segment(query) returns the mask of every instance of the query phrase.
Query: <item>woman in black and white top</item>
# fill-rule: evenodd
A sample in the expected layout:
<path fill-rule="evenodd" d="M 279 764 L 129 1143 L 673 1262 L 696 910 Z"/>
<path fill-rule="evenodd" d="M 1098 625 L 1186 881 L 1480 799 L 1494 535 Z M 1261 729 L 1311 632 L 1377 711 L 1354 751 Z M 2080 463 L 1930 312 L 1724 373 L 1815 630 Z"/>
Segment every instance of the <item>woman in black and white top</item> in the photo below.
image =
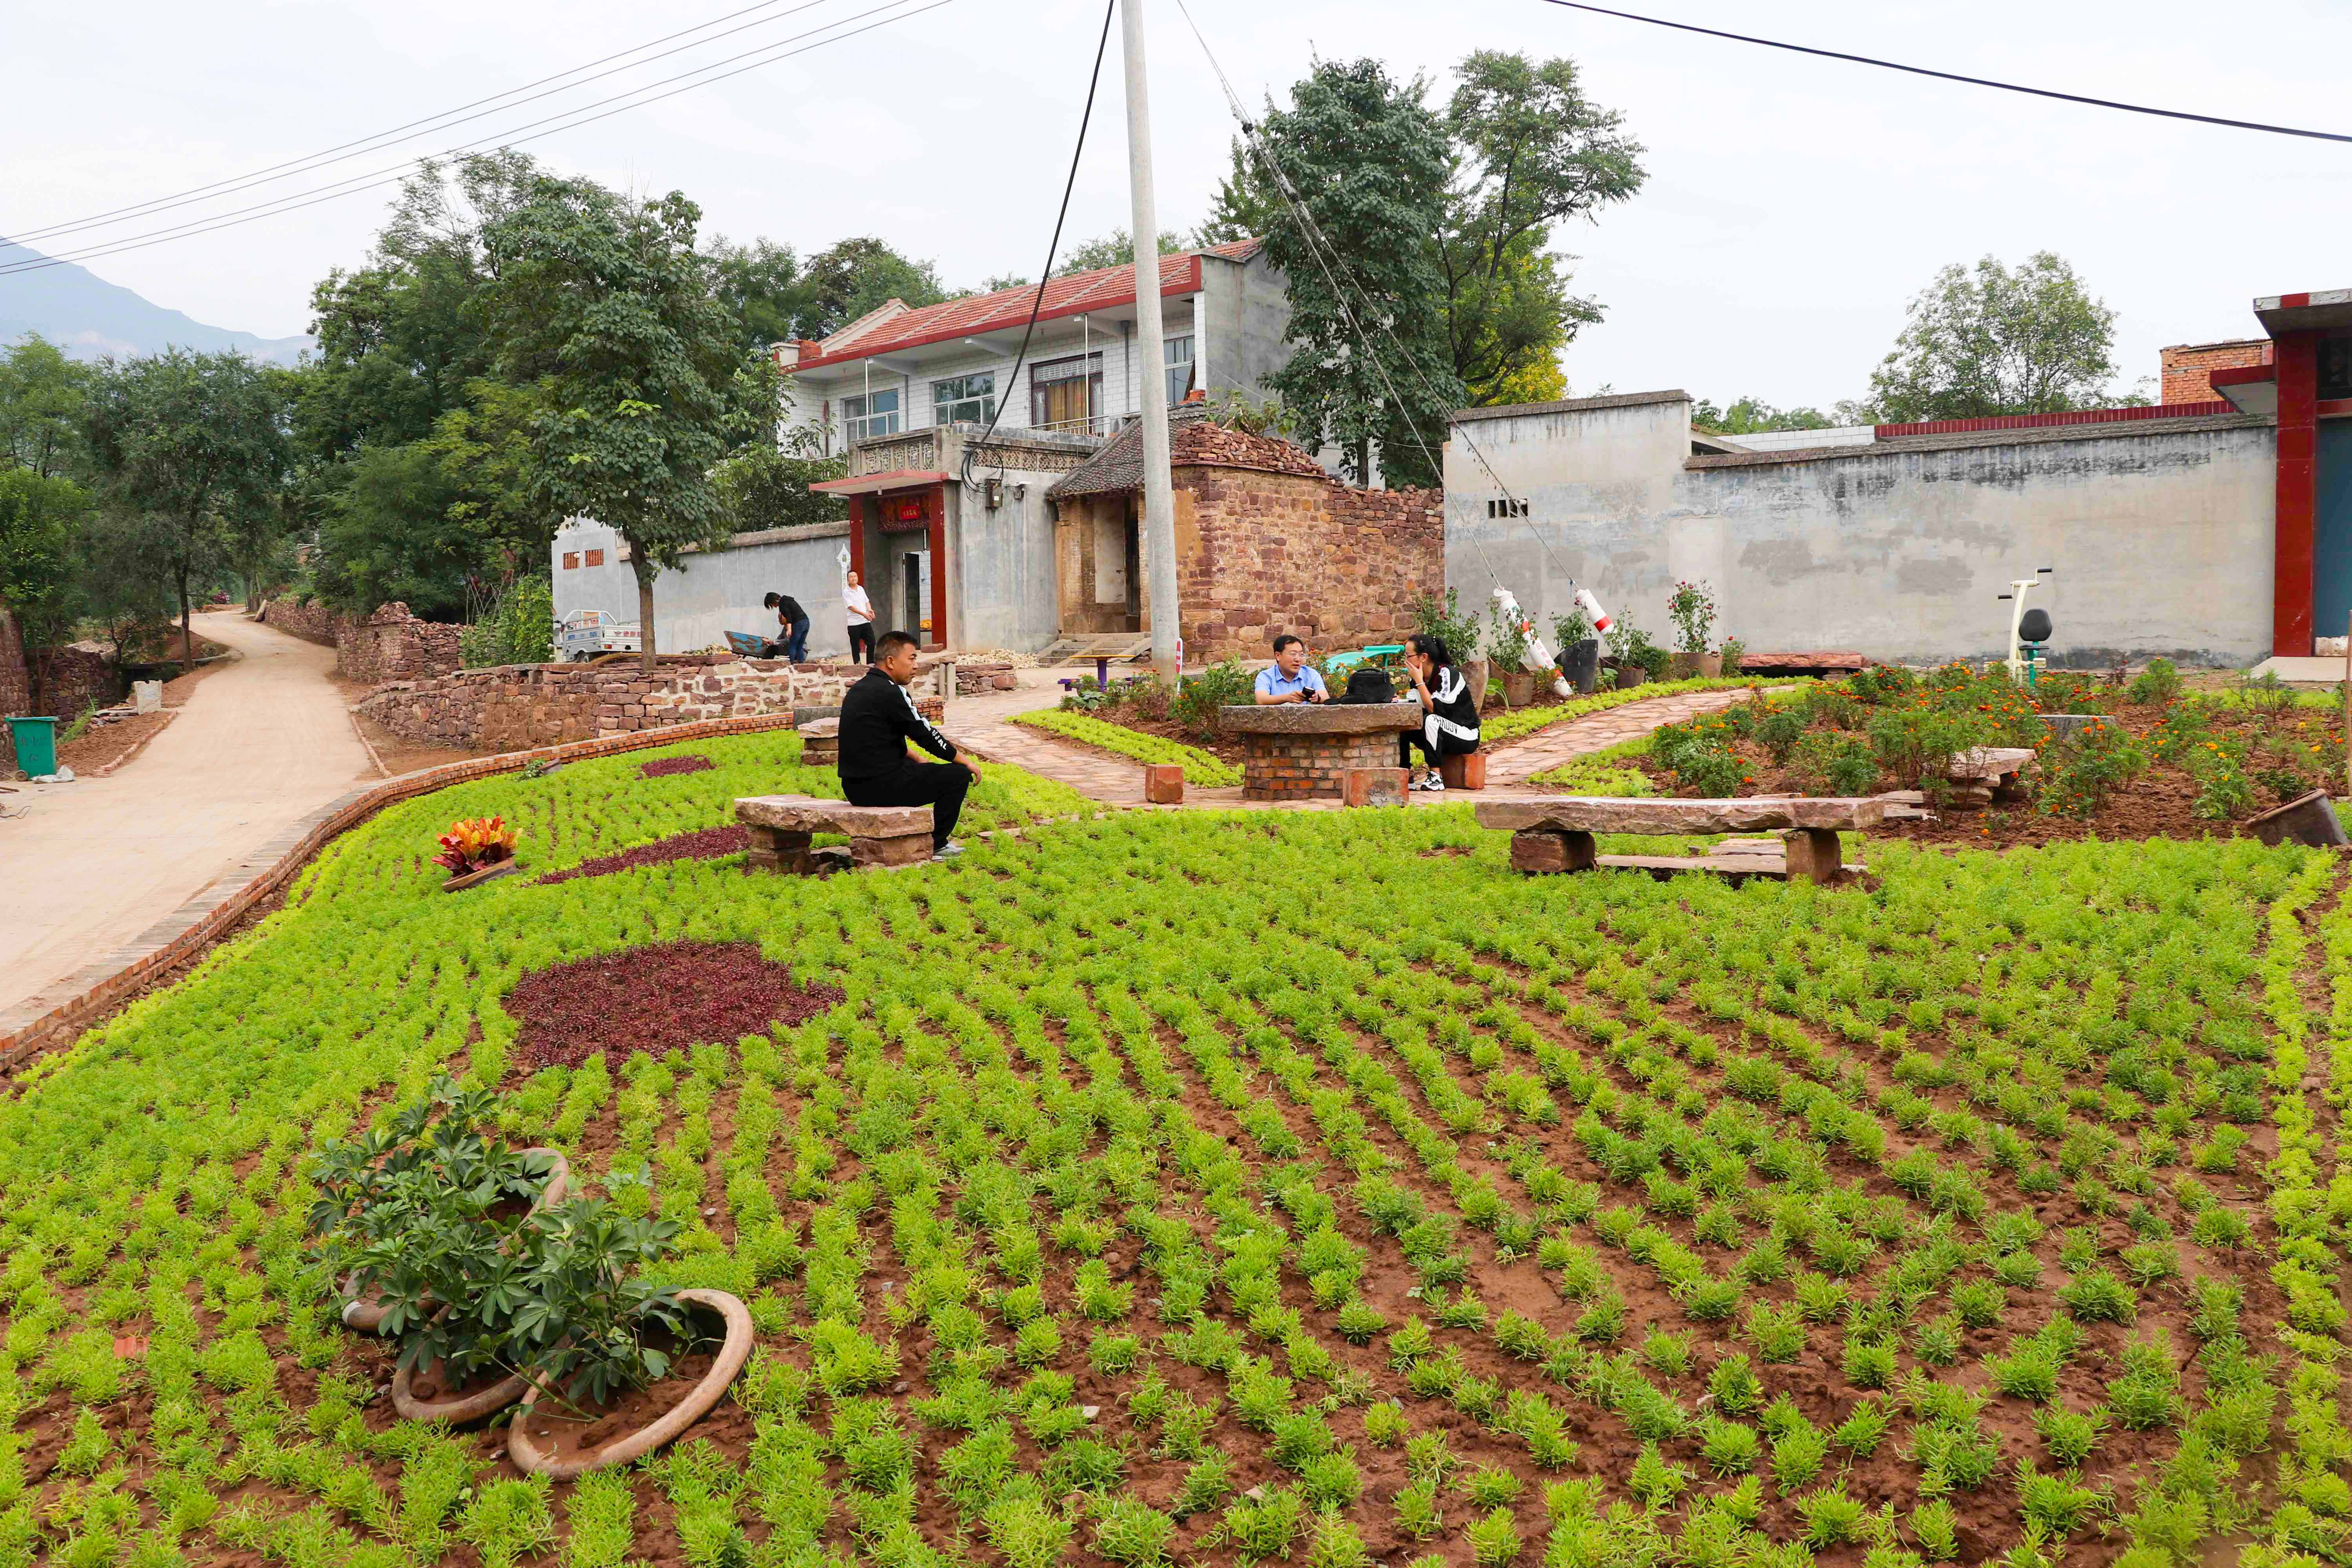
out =
<path fill-rule="evenodd" d="M 1466 679 L 1454 665 L 1442 637 L 1418 632 L 1407 637 L 1405 662 L 1424 715 L 1421 730 L 1400 734 L 1400 767 L 1412 767 L 1412 749 L 1418 746 L 1426 761 L 1425 776 L 1409 785 L 1413 790 L 1442 791 L 1444 786 L 1437 765 L 1441 756 L 1475 752 L 1479 741 L 1478 719 Z"/>

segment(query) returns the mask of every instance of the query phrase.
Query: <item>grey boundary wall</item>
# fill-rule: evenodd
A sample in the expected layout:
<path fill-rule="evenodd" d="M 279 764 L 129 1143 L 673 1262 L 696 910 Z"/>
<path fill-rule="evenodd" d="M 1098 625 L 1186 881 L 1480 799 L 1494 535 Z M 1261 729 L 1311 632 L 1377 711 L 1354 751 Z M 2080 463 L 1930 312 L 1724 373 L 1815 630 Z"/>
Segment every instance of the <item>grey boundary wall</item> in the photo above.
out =
<path fill-rule="evenodd" d="M 65 1047 L 172 971 L 198 959 L 255 908 L 287 887 L 330 842 L 391 805 L 461 783 L 521 770 L 534 761 L 562 762 L 590 759 L 688 741 L 793 727 L 795 714 L 789 712 L 702 721 L 655 730 L 625 732 L 419 770 L 351 792 L 304 818 L 122 948 L 116 949 L 0 1016 L 0 1073 L 10 1071 L 42 1049 Z"/>

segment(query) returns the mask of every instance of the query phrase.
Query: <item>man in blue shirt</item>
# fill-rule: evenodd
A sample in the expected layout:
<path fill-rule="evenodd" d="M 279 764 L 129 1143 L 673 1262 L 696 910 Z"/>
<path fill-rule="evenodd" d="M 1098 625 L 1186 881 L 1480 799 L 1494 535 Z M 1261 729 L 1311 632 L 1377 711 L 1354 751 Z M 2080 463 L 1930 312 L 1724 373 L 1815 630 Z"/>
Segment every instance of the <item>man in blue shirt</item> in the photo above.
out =
<path fill-rule="evenodd" d="M 1305 664 L 1305 645 L 1299 637 L 1284 633 L 1274 639 L 1275 664 L 1257 674 L 1255 689 L 1256 705 L 1276 705 L 1303 701 L 1319 703 L 1328 700 L 1328 689 L 1319 673 Z"/>

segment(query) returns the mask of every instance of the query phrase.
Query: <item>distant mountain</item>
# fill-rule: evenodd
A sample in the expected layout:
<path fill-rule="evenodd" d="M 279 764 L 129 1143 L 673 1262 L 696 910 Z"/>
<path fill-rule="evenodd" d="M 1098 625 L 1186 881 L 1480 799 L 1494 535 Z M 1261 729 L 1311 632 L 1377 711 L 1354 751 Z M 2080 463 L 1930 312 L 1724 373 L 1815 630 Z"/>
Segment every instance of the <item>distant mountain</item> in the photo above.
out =
<path fill-rule="evenodd" d="M 79 265 L 65 263 L 26 271 L 0 271 L 0 344 L 37 331 L 75 359 L 94 360 L 107 353 L 133 358 L 174 346 L 202 352 L 240 350 L 255 359 L 289 363 L 316 342 L 307 335 L 266 340 L 254 334 L 205 325 L 179 311 L 155 305 L 127 288 L 108 283 Z M 43 259 L 41 254 L 0 237 L 0 270 L 18 262 Z"/>

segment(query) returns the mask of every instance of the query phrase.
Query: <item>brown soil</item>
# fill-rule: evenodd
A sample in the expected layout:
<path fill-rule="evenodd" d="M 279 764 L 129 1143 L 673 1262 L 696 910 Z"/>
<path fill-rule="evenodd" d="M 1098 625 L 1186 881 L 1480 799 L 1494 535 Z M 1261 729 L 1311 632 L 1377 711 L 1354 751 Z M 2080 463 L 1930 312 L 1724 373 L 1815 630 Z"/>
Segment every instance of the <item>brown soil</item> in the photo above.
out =
<path fill-rule="evenodd" d="M 656 759 L 640 764 L 639 772 L 641 778 L 651 779 L 712 770 L 716 764 L 708 756 L 697 753 L 688 753 Z"/>
<path fill-rule="evenodd" d="M 2230 838 L 2243 836 L 2243 820 L 2203 819 L 2192 811 L 2200 785 L 2184 767 L 2157 760 L 2150 746 L 2147 770 L 2116 789 L 2096 814 L 2084 818 L 2044 813 L 2031 798 L 1981 808 L 1933 805 L 1935 818 L 1889 821 L 1872 833 L 1877 837 L 1956 847 L 2011 848 L 2083 839 Z M 2278 719 L 2250 711 L 2220 713 L 2211 720 L 2212 730 L 2257 742 L 2250 773 L 2278 763 L 2261 751 L 2263 742 L 2318 742 L 2338 761 L 2333 778 L 2306 771 L 2303 786 L 2340 788 L 2345 744 L 2340 714 L 2306 707 L 2288 710 Z M 1748 765 L 1748 777 L 1737 793 L 1742 796 L 1828 793 L 1818 778 L 1773 763 L 1767 752 L 1751 742 L 1740 741 L 1732 749 Z M 2169 710 L 2164 705 L 2114 703 L 2102 715 L 2145 742 Z M 1632 759 L 1664 796 L 1696 797 L 1701 790 L 1678 784 L 1673 774 L 1646 756 Z M 2257 783 L 2257 803 L 2248 816 L 2271 808 L 2285 799 Z M 1883 777 L 1879 788 L 1895 787 Z"/>
<path fill-rule="evenodd" d="M 730 1044 L 744 1036 L 797 1025 L 841 1003 L 844 994 L 834 985 L 796 984 L 787 965 L 764 959 L 756 942 L 677 942 L 646 945 L 541 969 L 526 975 L 503 1002 L 519 1025 L 515 1064 L 526 1075 L 549 1066 L 574 1067 L 601 1051 L 616 1062 L 636 1049 L 659 1058 L 703 1043 Z"/>
<path fill-rule="evenodd" d="M 134 715 L 110 722 L 92 725 L 79 736 L 57 746 L 59 764 L 72 769 L 78 776 L 95 777 L 122 763 L 140 752 L 173 721 L 174 711 L 168 708 L 161 711 Z"/>
<path fill-rule="evenodd" d="M 536 879 L 536 886 L 615 873 L 641 867 L 685 859 L 715 858 L 749 850 L 751 844 L 749 829 L 740 825 L 727 825 L 680 835 L 593 859 Z"/>
<path fill-rule="evenodd" d="M 445 1364 L 437 1361 L 410 1378 L 409 1396 L 420 1401 L 436 1402 L 454 1401 L 478 1394 L 503 1381 L 510 1374 L 499 1366 L 493 1365 L 479 1369 L 461 1384 L 451 1386 L 444 1383 Z"/>
<path fill-rule="evenodd" d="M 572 1406 L 550 1394 L 542 1394 L 527 1415 L 518 1416 L 544 1454 L 559 1462 L 573 1461 L 651 1424 L 682 1403 L 710 1371 L 719 1346 L 716 1341 L 698 1341 L 696 1348 L 672 1361 L 668 1375 L 644 1387 L 628 1390 L 609 1404 Z M 667 1334 L 656 1334 L 646 1342 L 668 1354 L 676 1352 Z"/>

